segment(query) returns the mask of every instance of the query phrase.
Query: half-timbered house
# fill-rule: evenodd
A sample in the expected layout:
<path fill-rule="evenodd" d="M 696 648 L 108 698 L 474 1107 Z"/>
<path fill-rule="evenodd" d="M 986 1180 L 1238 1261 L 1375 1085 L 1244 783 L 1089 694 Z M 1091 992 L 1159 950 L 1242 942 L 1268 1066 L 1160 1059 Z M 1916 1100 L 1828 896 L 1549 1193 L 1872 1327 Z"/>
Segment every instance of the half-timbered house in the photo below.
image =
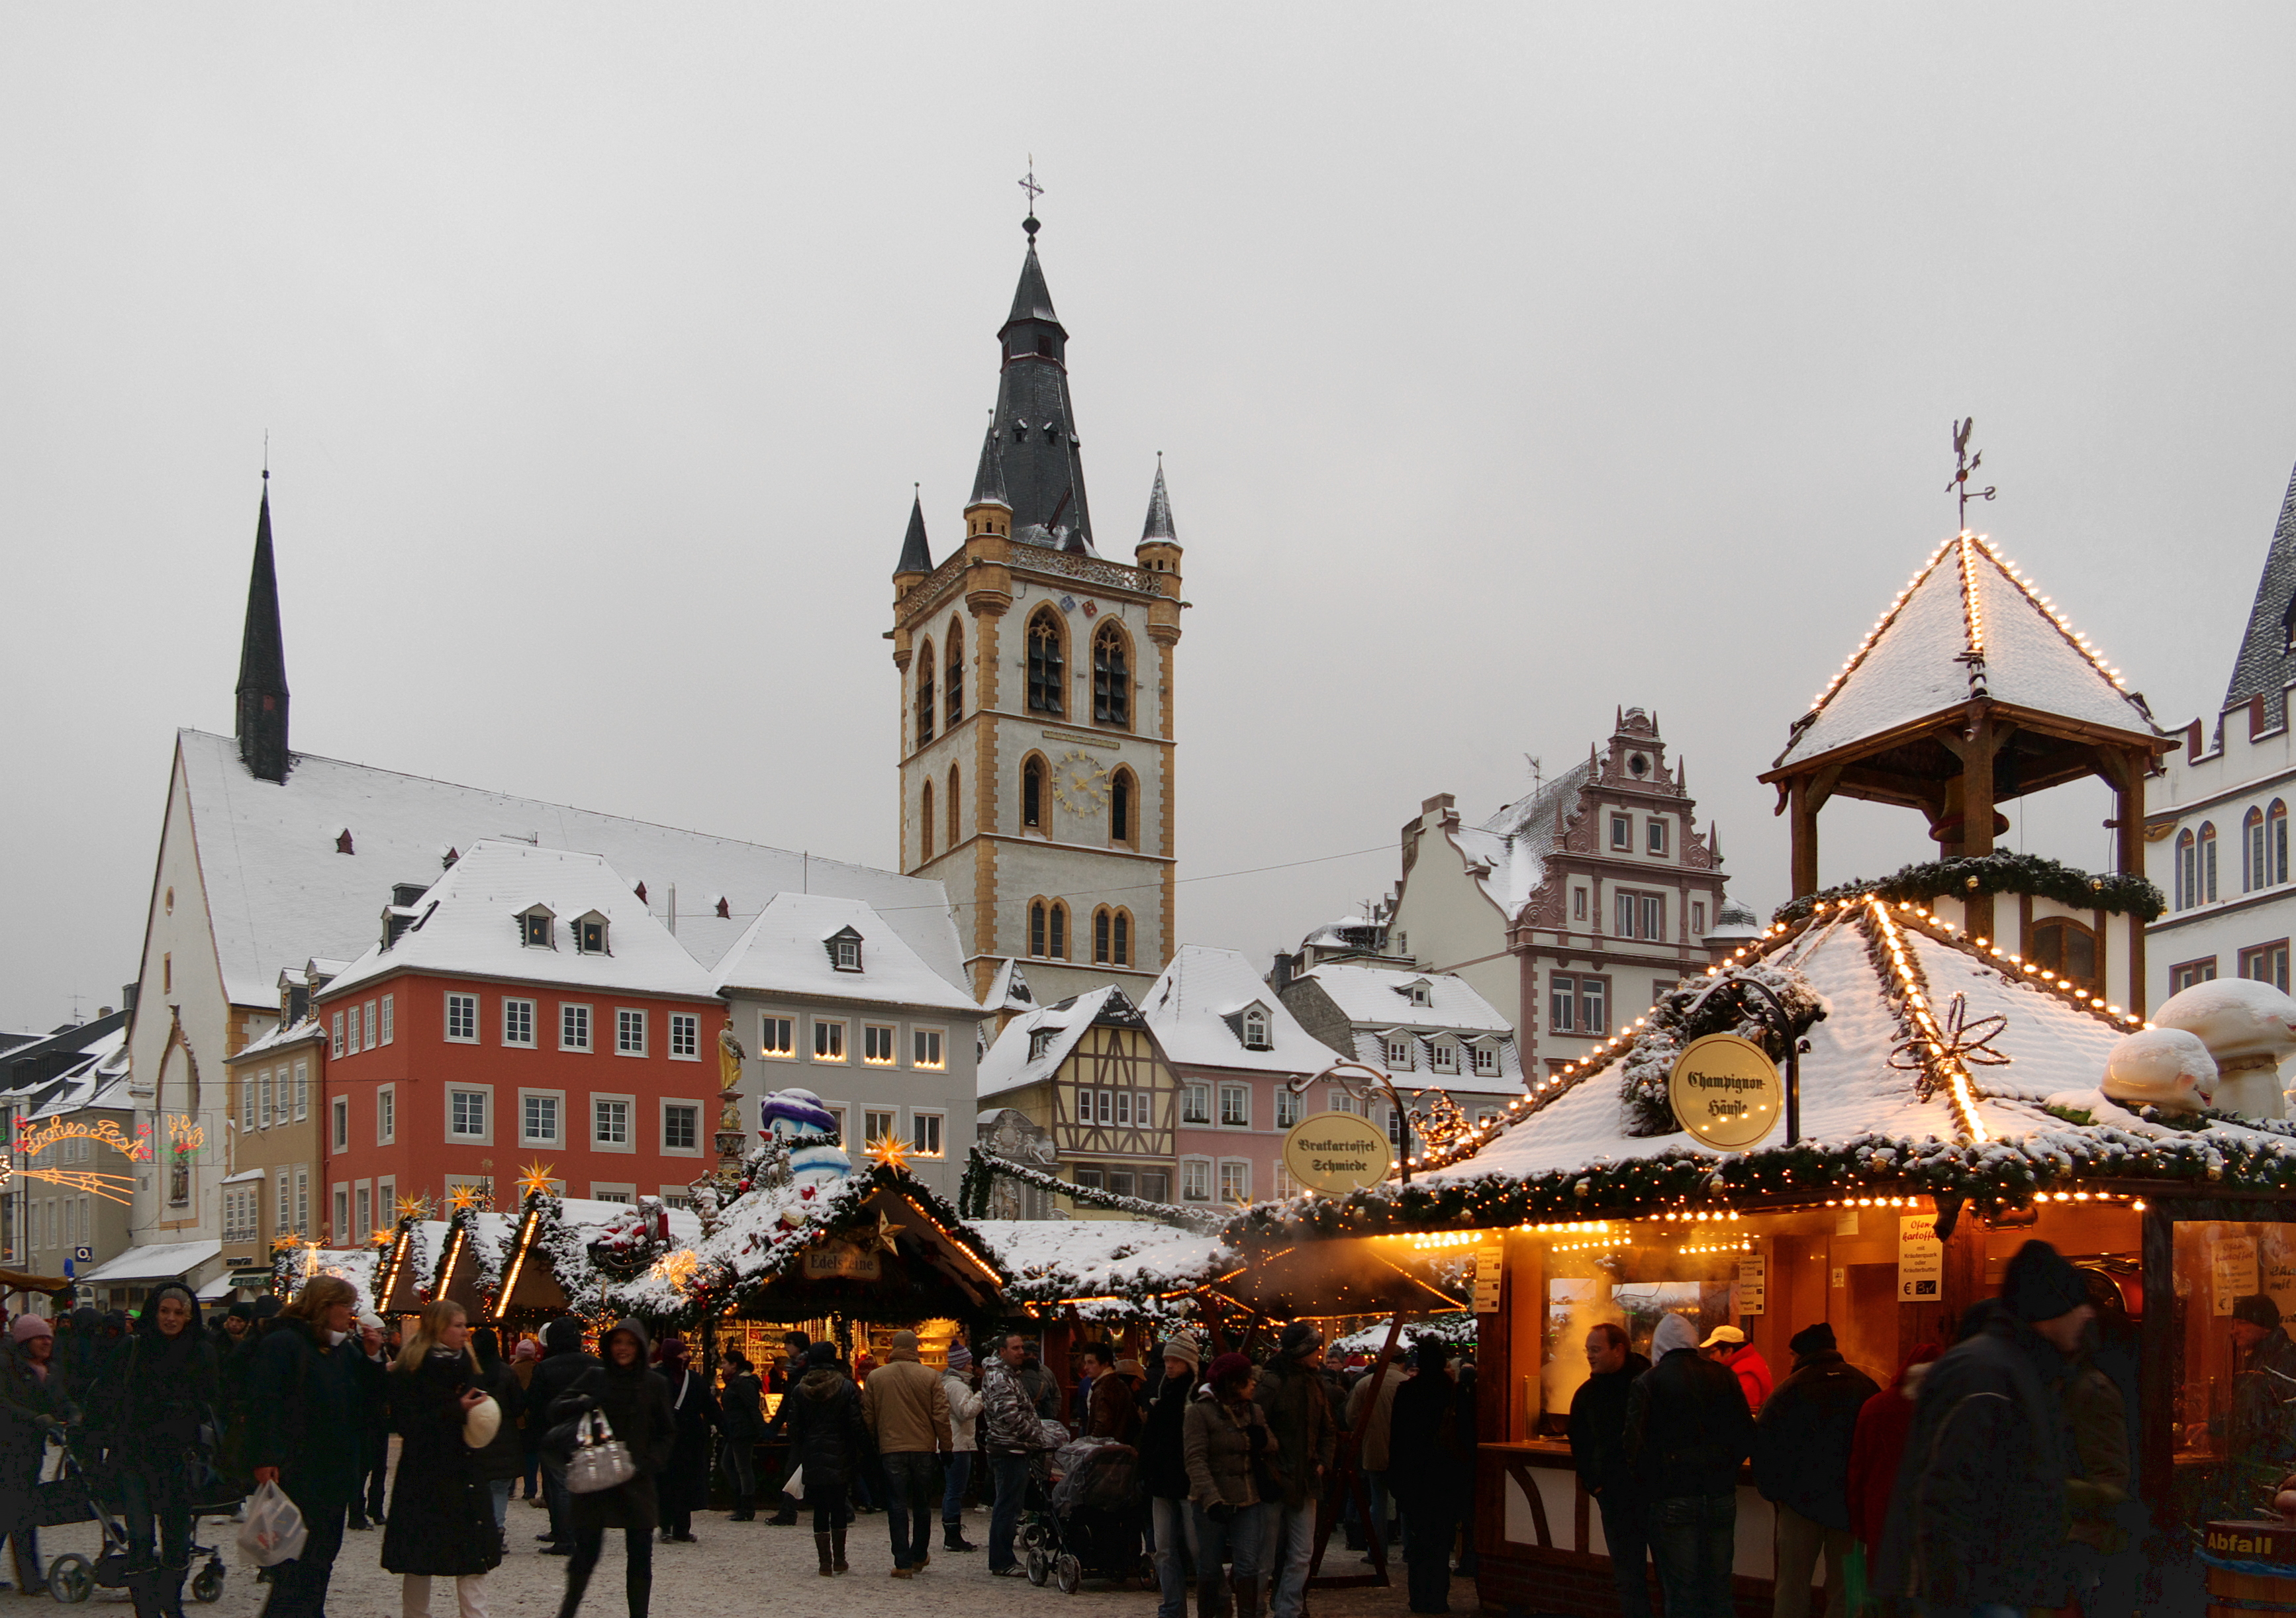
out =
<path fill-rule="evenodd" d="M 980 1104 L 984 1115 L 1011 1108 L 1046 1131 L 1059 1177 L 1078 1187 L 1163 1204 L 1171 1202 L 1177 1165 L 1176 1134 L 1178 1082 L 1144 1017 L 1121 990 L 1111 984 L 1012 1021 L 980 1064 Z M 1060 1197 L 1063 1211 L 1079 1217 L 1096 1217 L 1110 1211 Z"/>

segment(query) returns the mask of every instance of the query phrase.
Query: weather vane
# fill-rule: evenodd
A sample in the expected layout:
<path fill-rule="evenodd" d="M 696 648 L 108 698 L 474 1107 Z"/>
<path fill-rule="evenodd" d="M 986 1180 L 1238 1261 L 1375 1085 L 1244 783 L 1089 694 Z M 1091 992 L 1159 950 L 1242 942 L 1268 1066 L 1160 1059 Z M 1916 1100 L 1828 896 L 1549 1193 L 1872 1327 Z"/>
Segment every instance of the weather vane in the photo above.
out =
<path fill-rule="evenodd" d="M 1992 501 L 1997 489 L 1989 485 L 1980 490 L 1970 489 L 1968 480 L 1982 463 L 1981 451 L 1974 456 L 1969 454 L 1968 448 L 1973 429 L 1973 416 L 1962 420 L 1954 425 L 1953 440 L 1957 460 L 1957 472 L 1948 485 L 1947 492 L 1957 494 L 1961 529 L 1966 530 L 1966 505 L 1972 498 Z"/>
<path fill-rule="evenodd" d="M 1045 189 L 1035 181 L 1033 172 L 1033 154 L 1029 155 L 1028 174 L 1018 183 L 1028 197 L 1029 214 L 1024 220 L 1024 227 L 1032 242 L 1040 226 L 1035 215 L 1035 201 Z"/>

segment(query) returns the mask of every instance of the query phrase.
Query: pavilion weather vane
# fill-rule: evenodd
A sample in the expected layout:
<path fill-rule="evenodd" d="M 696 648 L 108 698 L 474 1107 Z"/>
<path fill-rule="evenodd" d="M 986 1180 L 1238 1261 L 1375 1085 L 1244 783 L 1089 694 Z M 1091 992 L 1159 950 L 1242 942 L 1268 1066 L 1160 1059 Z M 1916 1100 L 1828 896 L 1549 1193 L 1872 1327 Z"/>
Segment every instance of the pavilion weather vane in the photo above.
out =
<path fill-rule="evenodd" d="M 1035 212 L 1036 199 L 1043 193 L 1044 188 L 1035 181 L 1033 171 L 1033 155 L 1029 154 L 1028 173 L 1017 183 L 1028 196 L 1028 216 L 1024 220 L 1024 228 L 1032 242 L 1040 226 Z"/>
<path fill-rule="evenodd" d="M 1966 530 L 1966 505 L 1973 498 L 1989 502 L 1995 498 L 1997 490 L 1993 485 L 1976 490 L 1969 488 L 1969 480 L 1982 464 L 1981 451 L 1972 456 L 1968 448 L 1973 431 L 1973 415 L 1954 424 L 1953 440 L 1957 460 L 1957 470 L 1946 492 L 1957 494 L 1960 527 Z"/>

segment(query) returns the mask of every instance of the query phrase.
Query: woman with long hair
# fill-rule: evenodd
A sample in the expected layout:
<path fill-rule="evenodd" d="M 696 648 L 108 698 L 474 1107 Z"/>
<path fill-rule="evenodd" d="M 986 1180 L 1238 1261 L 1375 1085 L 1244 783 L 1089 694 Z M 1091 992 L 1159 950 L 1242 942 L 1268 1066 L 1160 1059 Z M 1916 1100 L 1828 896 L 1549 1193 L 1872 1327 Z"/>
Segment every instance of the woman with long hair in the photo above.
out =
<path fill-rule="evenodd" d="M 201 1428 L 212 1425 L 218 1392 L 217 1357 L 205 1332 L 198 1328 L 198 1306 L 192 1292 L 179 1281 L 168 1281 L 154 1288 L 139 1310 L 135 1331 L 111 1361 L 90 1400 L 121 1501 L 127 1536 L 125 1572 L 137 1618 L 179 1618 L 190 1555 L 193 1495 L 199 1477 L 214 1464 L 201 1441 Z"/>
<path fill-rule="evenodd" d="M 248 1427 L 244 1450 L 256 1483 L 275 1482 L 295 1504 L 307 1527 L 302 1554 L 273 1568 L 265 1618 L 318 1618 L 324 1612 L 333 1564 L 340 1549 L 348 1506 L 357 1497 L 365 1462 L 362 1446 L 371 1409 L 381 1401 L 381 1377 L 353 1331 L 357 1293 L 349 1281 L 321 1274 L 306 1282 L 297 1297 L 239 1351 L 250 1356 L 245 1377 Z"/>
<path fill-rule="evenodd" d="M 647 1618 L 651 1593 L 652 1535 L 660 1521 L 656 1480 L 668 1462 L 676 1437 L 676 1422 L 665 1378 L 646 1364 L 649 1339 L 642 1323 L 627 1318 L 607 1333 L 602 1347 L 603 1363 L 587 1366 L 550 1405 L 547 1420 L 555 1426 L 594 1409 L 603 1414 L 615 1438 L 627 1447 L 636 1474 L 611 1489 L 569 1495 L 568 1515 L 573 1540 L 560 1618 L 574 1618 L 602 1553 L 607 1528 L 622 1529 L 627 1550 L 626 1590 L 630 1618 Z"/>
<path fill-rule="evenodd" d="M 1259 1618 L 1267 1498 L 1255 1461 L 1264 1459 L 1270 1443 L 1265 1415 L 1251 1396 L 1258 1368 L 1241 1352 L 1227 1352 L 1216 1358 L 1187 1401 L 1182 1423 L 1182 1450 L 1188 1486 L 1197 1576 L 1197 1609 L 1200 1618 L 1210 1618 L 1223 1611 L 1221 1565 L 1225 1559 L 1234 1563 L 1231 1585 L 1236 1618 Z"/>
<path fill-rule="evenodd" d="M 403 1576 L 402 1609 L 406 1618 L 428 1618 L 431 1578 L 453 1576 L 461 1618 L 486 1618 L 485 1574 L 501 1561 L 501 1541 L 475 1449 L 465 1441 L 464 1429 L 473 1412 L 488 1396 L 479 1384 L 479 1366 L 470 1348 L 468 1319 L 462 1305 L 443 1299 L 425 1306 L 406 1339 L 388 1377 L 390 1417 L 402 1440 L 381 1548 L 381 1566 Z"/>

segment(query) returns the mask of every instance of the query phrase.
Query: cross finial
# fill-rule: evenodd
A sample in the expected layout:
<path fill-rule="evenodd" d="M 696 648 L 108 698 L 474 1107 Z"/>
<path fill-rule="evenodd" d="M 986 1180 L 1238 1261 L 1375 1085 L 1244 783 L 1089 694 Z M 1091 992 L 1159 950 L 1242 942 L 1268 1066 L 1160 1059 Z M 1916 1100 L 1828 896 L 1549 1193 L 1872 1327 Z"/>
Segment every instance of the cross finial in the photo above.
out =
<path fill-rule="evenodd" d="M 1957 472 L 1948 485 L 1947 492 L 1957 494 L 1960 528 L 1966 530 L 1966 505 L 1973 498 L 1989 502 L 1995 498 L 1997 489 L 1992 485 L 1975 490 L 1969 487 L 1969 480 L 1981 464 L 1982 452 L 1971 456 L 1968 448 L 1973 431 L 1973 416 L 1953 424 L 1953 441 L 1957 461 Z"/>
<path fill-rule="evenodd" d="M 1024 226 L 1032 245 L 1040 225 L 1035 215 L 1035 201 L 1045 189 L 1034 180 L 1033 167 L 1033 154 L 1029 154 L 1028 173 L 1018 184 L 1028 196 L 1029 215 L 1024 220 Z"/>

